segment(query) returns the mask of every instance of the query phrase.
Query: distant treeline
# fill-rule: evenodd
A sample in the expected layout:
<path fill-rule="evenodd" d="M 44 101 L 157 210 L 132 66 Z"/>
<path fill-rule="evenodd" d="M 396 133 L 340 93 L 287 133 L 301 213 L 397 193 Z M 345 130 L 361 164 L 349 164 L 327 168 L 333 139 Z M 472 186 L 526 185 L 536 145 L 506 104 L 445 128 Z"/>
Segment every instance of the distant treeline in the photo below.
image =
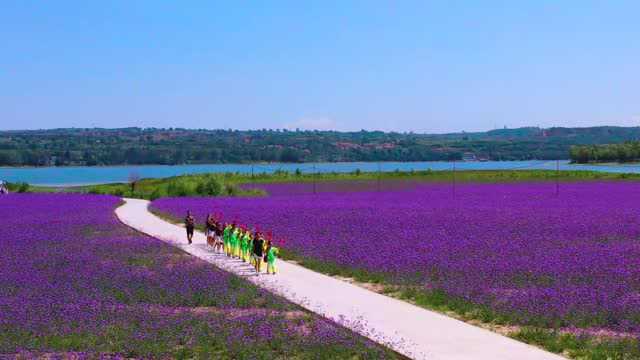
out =
<path fill-rule="evenodd" d="M 601 127 L 589 128 L 544 128 L 528 127 L 515 129 L 498 129 L 485 132 L 441 134 L 426 134 L 368 131 L 346 132 L 322 131 L 258 130 L 241 131 L 233 130 L 206 130 L 138 128 L 108 129 L 61 129 L 26 131 L 0 131 L 0 166 L 43 166 L 155 164 L 168 164 L 291 162 L 391 161 L 441 161 L 466 159 L 493 160 L 567 159 L 571 145 L 595 144 L 623 142 L 640 138 L 640 128 Z"/>
<path fill-rule="evenodd" d="M 570 158 L 572 162 L 579 163 L 600 163 L 615 162 L 622 163 L 627 162 L 640 161 L 640 142 L 635 141 L 633 142 L 627 142 L 620 144 L 607 144 L 599 145 L 577 146 L 573 146 L 570 151 Z"/>

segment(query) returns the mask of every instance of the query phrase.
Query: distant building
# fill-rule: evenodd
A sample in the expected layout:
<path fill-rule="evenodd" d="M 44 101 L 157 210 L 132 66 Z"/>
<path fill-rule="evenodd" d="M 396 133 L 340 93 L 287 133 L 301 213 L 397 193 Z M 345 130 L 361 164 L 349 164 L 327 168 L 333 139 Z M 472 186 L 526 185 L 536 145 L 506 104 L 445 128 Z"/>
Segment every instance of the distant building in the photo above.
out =
<path fill-rule="evenodd" d="M 336 142 L 335 145 L 338 148 L 342 150 L 354 149 L 358 149 L 362 147 L 361 145 L 348 142 Z"/>
<path fill-rule="evenodd" d="M 465 152 L 462 157 L 462 161 L 470 162 L 477 161 L 477 158 L 475 154 L 470 152 Z"/>

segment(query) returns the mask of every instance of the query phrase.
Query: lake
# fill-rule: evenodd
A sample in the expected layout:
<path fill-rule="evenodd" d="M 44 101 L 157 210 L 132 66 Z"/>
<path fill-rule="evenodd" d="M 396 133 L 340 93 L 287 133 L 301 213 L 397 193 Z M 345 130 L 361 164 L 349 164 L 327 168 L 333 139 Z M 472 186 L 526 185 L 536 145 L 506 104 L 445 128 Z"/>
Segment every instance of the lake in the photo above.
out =
<path fill-rule="evenodd" d="M 346 163 L 264 164 L 216 164 L 194 165 L 156 165 L 134 166 L 93 167 L 0 168 L 0 180 L 5 180 L 11 182 L 26 182 L 33 185 L 60 186 L 83 185 L 105 183 L 126 182 L 131 173 L 136 173 L 142 178 L 161 178 L 187 174 L 237 172 L 248 174 L 253 173 L 272 173 L 278 170 L 285 170 L 293 172 L 297 169 L 305 173 L 322 172 L 351 172 L 357 169 L 363 171 L 381 171 L 388 172 L 398 170 L 406 171 L 415 170 L 452 170 L 453 162 L 344 162 Z M 509 170 L 542 169 L 555 170 L 557 161 L 543 161 L 533 160 L 530 161 L 455 162 L 455 167 L 459 170 Z M 640 173 L 640 164 L 620 165 L 570 165 L 567 159 L 560 162 L 560 170 L 587 170 L 623 173 Z"/>

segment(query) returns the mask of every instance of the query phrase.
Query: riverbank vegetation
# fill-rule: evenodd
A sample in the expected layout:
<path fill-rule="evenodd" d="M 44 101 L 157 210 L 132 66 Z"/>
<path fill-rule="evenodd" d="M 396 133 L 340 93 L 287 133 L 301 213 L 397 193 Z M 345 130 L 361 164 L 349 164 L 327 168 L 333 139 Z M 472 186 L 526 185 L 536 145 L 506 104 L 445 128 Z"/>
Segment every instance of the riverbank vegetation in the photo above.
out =
<path fill-rule="evenodd" d="M 7 189 L 11 192 L 15 192 L 22 193 L 28 192 L 33 189 L 32 188 L 28 183 L 24 182 L 20 182 L 16 183 L 6 183 L 6 185 Z"/>
<path fill-rule="evenodd" d="M 85 192 L 95 194 L 107 194 L 134 198 L 153 199 L 170 196 L 175 197 L 200 196 L 256 196 L 265 195 L 262 191 L 255 189 L 244 189 L 238 186 L 238 180 L 234 174 L 207 174 L 205 175 L 189 175 L 160 179 L 142 179 L 135 182 L 97 185 L 86 186 L 66 189 L 65 191 L 76 192 Z"/>
<path fill-rule="evenodd" d="M 636 141 L 634 142 L 627 142 L 620 144 L 611 144 L 580 146 L 573 146 L 570 150 L 570 158 L 573 163 L 623 163 L 636 162 L 640 161 L 640 142 Z"/>

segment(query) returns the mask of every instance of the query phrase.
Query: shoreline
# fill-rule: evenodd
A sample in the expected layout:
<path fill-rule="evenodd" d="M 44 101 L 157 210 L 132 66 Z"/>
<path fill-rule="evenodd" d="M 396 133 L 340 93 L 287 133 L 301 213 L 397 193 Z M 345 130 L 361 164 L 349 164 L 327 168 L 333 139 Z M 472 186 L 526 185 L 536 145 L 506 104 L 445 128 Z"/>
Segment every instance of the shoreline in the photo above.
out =
<path fill-rule="evenodd" d="M 157 180 L 191 175 L 195 176 L 209 174 L 246 177 L 254 175 L 259 178 L 265 175 L 289 174 L 326 178 L 334 175 L 338 177 L 350 174 L 373 176 L 377 173 L 384 174 L 383 177 L 417 174 L 425 172 L 444 173 L 455 171 L 460 173 L 467 172 L 495 172 L 532 171 L 555 172 L 557 161 L 545 160 L 525 161 L 461 162 L 347 162 L 321 163 L 275 163 L 253 164 L 211 164 L 189 165 L 154 165 L 77 167 L 0 167 L 0 179 L 13 183 L 25 182 L 35 187 L 54 188 L 63 188 L 84 187 L 127 183 L 130 176 L 135 173 L 141 180 Z M 626 164 L 622 165 L 600 164 L 572 164 L 565 160 L 561 160 L 559 172 L 590 172 L 606 174 L 640 174 L 640 165 Z"/>
<path fill-rule="evenodd" d="M 566 165 L 589 165 L 587 164 L 575 164 L 569 163 L 570 159 L 565 159 L 543 160 L 534 159 L 532 160 L 500 160 L 478 161 L 462 161 L 464 160 L 448 161 L 429 160 L 421 161 L 348 161 L 326 162 L 303 162 L 299 163 L 287 162 L 279 162 L 231 163 L 205 163 L 175 164 L 171 165 L 167 164 L 147 164 L 97 165 L 93 166 L 83 165 L 57 166 L 0 166 L 0 170 L 5 169 L 13 169 L 17 170 L 22 169 L 75 169 L 79 168 L 86 169 L 119 168 L 156 167 L 212 166 L 282 166 L 284 165 L 288 166 L 297 165 L 301 166 L 310 165 L 331 164 L 329 165 L 338 164 L 412 164 L 435 163 L 444 163 L 471 164 L 476 163 L 480 164 L 485 163 L 503 163 L 526 162 L 553 162 L 557 161 L 566 162 Z"/>

